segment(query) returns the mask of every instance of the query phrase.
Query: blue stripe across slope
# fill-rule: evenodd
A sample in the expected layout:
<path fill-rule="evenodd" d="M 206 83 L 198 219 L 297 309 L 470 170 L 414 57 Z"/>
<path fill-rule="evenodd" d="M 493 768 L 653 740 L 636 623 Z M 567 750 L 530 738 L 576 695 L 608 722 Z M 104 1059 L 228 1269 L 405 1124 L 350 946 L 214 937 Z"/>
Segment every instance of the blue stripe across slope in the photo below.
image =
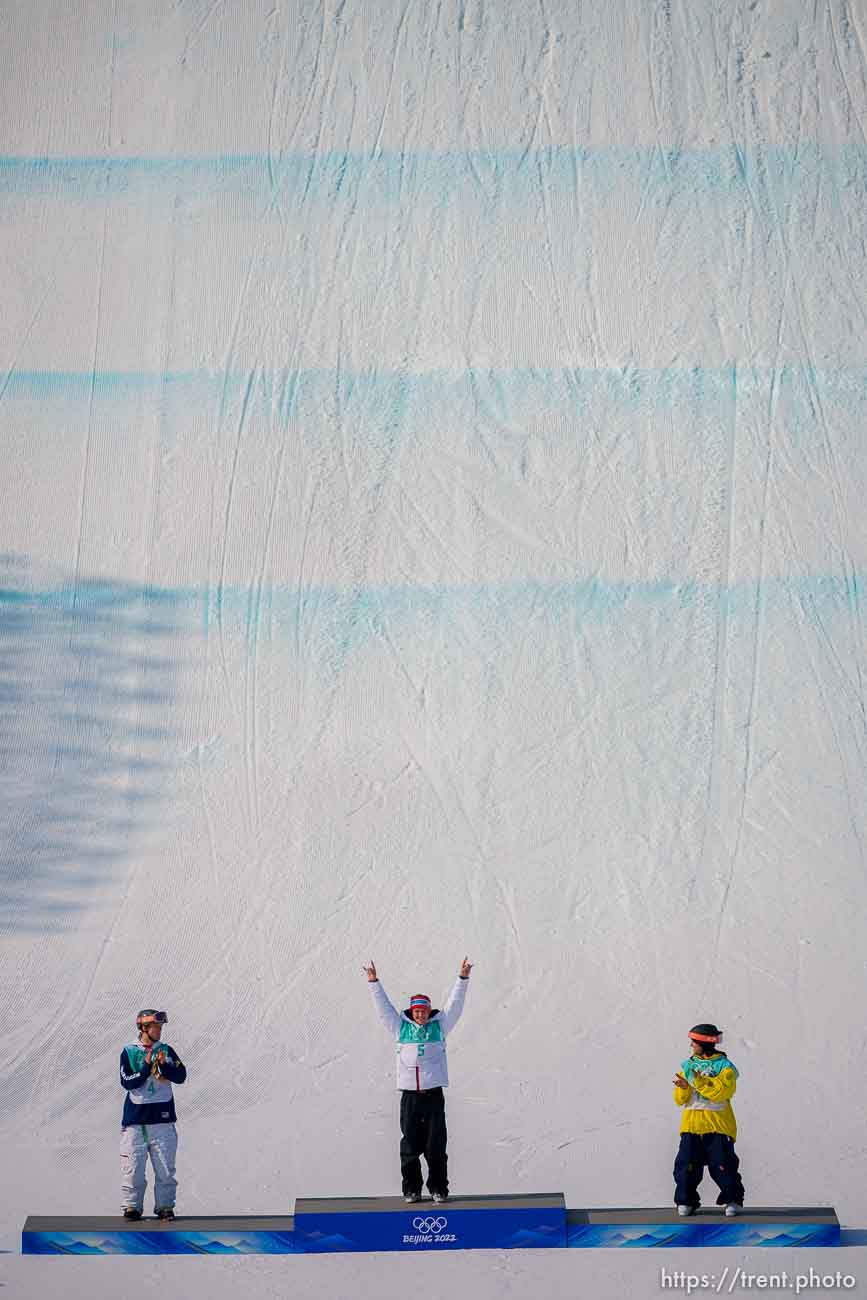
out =
<path fill-rule="evenodd" d="M 421 613 L 446 617 L 500 610 L 520 619 L 524 613 L 558 608 L 593 617 L 620 610 L 635 602 L 686 610 L 693 607 L 726 606 L 752 610 L 759 593 L 766 602 L 820 602 L 826 609 L 850 607 L 863 601 L 867 592 L 867 573 L 829 574 L 815 573 L 722 584 L 671 577 L 645 580 L 616 580 L 592 577 L 548 581 L 531 577 L 458 585 L 384 585 L 343 588 L 336 586 L 289 587 L 272 585 L 257 591 L 256 608 L 261 618 L 292 618 L 315 609 L 318 616 L 354 623 L 386 613 L 399 618 Z M 250 608 L 252 587 L 164 587 L 107 581 L 72 584 L 36 591 L 0 587 L 0 615 L 18 608 L 94 611 L 127 610 L 139 607 L 198 610 L 208 619 L 218 612 L 246 618 Z"/>
<path fill-rule="evenodd" d="M 90 406 L 93 401 L 159 400 L 170 426 L 173 416 L 188 422 L 192 403 L 199 412 L 206 403 L 223 410 L 243 398 L 248 418 L 262 412 L 272 427 L 301 416 L 312 424 L 360 413 L 367 420 L 382 419 L 403 428 L 460 427 L 478 418 L 508 423 L 548 411 L 584 413 L 594 409 L 729 412 L 733 401 L 782 404 L 787 422 L 810 428 L 830 409 L 861 415 L 867 407 L 867 366 L 817 368 L 808 364 L 788 364 L 775 369 L 750 365 L 718 367 L 667 368 L 477 368 L 419 372 L 374 368 L 356 372 L 333 369 L 262 368 L 163 372 L 11 370 L 0 381 L 1 400 Z"/>
<path fill-rule="evenodd" d="M 782 201 L 813 190 L 818 179 L 830 181 L 862 205 L 867 172 L 867 147 L 853 144 L 830 150 L 815 142 L 801 142 L 795 147 L 769 145 L 758 148 L 728 147 L 689 150 L 637 147 L 505 149 L 396 152 L 329 151 L 318 153 L 259 153 L 192 157 L 0 156 L 0 194 L 43 194 L 56 197 L 145 196 L 165 192 L 175 196 L 200 197 L 207 194 L 275 194 L 333 201 L 343 196 L 393 204 L 408 196 L 452 203 L 479 194 L 484 200 L 517 202 L 543 185 L 570 190 L 580 185 L 603 196 L 621 184 L 634 182 L 665 195 L 674 190 L 726 192 L 770 188 Z"/>

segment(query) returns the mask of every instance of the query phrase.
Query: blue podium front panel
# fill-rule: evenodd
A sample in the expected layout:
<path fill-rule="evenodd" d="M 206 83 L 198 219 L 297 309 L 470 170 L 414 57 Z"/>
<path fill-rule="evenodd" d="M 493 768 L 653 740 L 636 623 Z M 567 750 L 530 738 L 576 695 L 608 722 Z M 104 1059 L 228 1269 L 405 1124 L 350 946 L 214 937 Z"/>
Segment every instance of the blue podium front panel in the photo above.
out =
<path fill-rule="evenodd" d="M 440 1250 L 483 1248 L 563 1248 L 566 1243 L 566 1212 L 563 1194 L 543 1194 L 523 1196 L 479 1196 L 455 1198 L 438 1205 L 427 1199 L 409 1206 L 399 1197 L 307 1200 L 296 1200 L 294 1222 L 297 1251 L 305 1253 Z"/>
<path fill-rule="evenodd" d="M 151 1218 L 131 1223 L 119 1217 L 91 1218 L 47 1218 L 30 1216 L 22 1232 L 22 1253 L 45 1255 L 103 1255 L 206 1254 L 210 1255 L 283 1254 L 295 1252 L 293 1224 L 290 1216 L 178 1218 L 166 1224 Z"/>
<path fill-rule="evenodd" d="M 314 1200 L 298 1200 L 295 1217 L 285 1216 L 179 1218 L 167 1223 L 148 1218 L 132 1223 L 120 1218 L 28 1218 L 22 1232 L 22 1253 L 43 1255 L 192 1254 L 223 1255 L 439 1250 L 483 1248 L 655 1248 L 840 1246 L 840 1224 L 832 1208 L 748 1209 L 735 1218 L 726 1218 L 720 1209 L 705 1208 L 689 1218 L 679 1218 L 673 1208 L 566 1210 L 562 1194 L 461 1197 L 436 1206 L 430 1199 L 409 1206 L 399 1197 Z"/>
<path fill-rule="evenodd" d="M 734 1218 L 725 1218 L 722 1208 L 702 1209 L 690 1217 L 680 1218 L 672 1206 L 661 1209 L 600 1209 L 567 1211 L 567 1245 L 571 1248 L 611 1248 L 755 1246 L 764 1247 L 831 1247 L 840 1245 L 840 1226 L 834 1210 L 829 1208 L 747 1209 Z"/>

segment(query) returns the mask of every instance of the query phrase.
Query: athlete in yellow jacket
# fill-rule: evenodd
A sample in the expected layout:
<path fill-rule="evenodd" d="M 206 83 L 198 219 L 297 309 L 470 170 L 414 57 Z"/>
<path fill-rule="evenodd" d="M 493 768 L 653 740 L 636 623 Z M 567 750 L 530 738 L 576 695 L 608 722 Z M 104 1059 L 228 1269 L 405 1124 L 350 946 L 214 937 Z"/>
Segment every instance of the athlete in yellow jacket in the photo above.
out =
<path fill-rule="evenodd" d="M 726 1216 L 734 1216 L 743 1204 L 745 1192 L 739 1172 L 739 1160 L 733 1146 L 738 1132 L 730 1098 L 735 1094 L 738 1071 L 725 1053 L 717 1049 L 722 1036 L 715 1025 L 702 1023 L 693 1027 L 689 1034 L 691 1056 L 682 1063 L 681 1070 L 674 1078 L 674 1102 L 683 1109 L 680 1131 L 680 1144 L 674 1167 L 675 1201 L 680 1216 L 691 1215 L 700 1204 L 698 1189 L 705 1167 L 720 1189 L 716 1204 L 725 1205 Z"/>

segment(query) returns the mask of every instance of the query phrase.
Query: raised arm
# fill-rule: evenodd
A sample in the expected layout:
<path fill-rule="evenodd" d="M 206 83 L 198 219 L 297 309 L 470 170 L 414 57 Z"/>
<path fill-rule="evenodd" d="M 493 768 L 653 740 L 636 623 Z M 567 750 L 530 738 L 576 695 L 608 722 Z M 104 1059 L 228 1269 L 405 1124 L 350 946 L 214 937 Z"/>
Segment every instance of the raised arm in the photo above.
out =
<path fill-rule="evenodd" d="M 378 978 L 375 966 L 372 960 L 364 967 L 373 999 L 375 1009 L 385 1028 L 392 1034 L 396 1035 L 400 1030 L 401 1017 L 389 1000 Z"/>
<path fill-rule="evenodd" d="M 444 1034 L 448 1035 L 456 1025 L 463 1011 L 472 965 L 465 956 L 461 964 L 460 971 L 447 1000 L 444 1008 L 439 1018 Z"/>

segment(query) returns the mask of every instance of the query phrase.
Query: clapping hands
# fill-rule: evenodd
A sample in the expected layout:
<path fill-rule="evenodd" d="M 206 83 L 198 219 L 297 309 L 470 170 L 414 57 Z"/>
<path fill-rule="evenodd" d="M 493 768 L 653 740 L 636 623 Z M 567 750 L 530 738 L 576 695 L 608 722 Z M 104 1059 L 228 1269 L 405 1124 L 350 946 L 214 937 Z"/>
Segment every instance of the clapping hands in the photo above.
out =
<path fill-rule="evenodd" d="M 146 1061 L 151 1065 L 151 1077 L 161 1082 L 165 1078 L 161 1073 L 160 1066 L 167 1060 L 165 1050 L 161 1047 L 156 1049 L 150 1048 L 146 1051 L 145 1056 Z"/>

